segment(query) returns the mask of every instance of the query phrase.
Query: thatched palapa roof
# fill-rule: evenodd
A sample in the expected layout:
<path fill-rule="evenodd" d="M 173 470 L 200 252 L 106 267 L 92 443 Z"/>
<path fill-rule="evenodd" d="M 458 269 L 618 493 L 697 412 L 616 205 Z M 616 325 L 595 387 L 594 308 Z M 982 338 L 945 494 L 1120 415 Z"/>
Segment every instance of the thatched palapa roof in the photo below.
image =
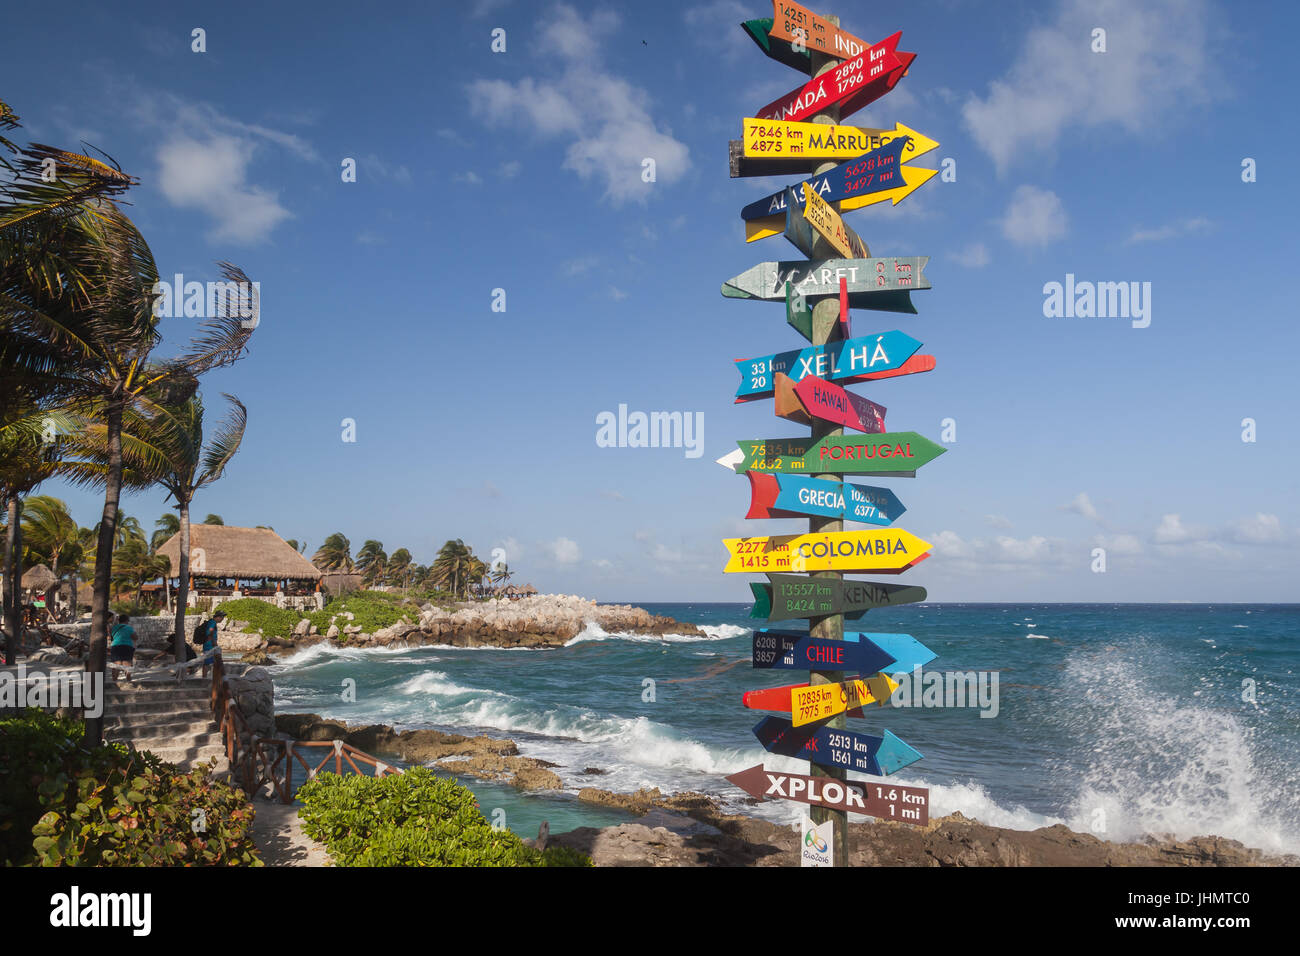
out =
<path fill-rule="evenodd" d="M 53 586 L 58 580 L 55 574 L 43 563 L 39 563 L 25 572 L 21 579 L 21 586 L 25 589 L 44 591 Z"/>
<path fill-rule="evenodd" d="M 525 595 L 535 595 L 540 592 L 530 583 L 518 592 Z"/>
<path fill-rule="evenodd" d="M 270 529 L 197 524 L 190 524 L 191 571 L 195 576 L 253 579 L 320 580 L 321 572 Z M 180 537 L 178 532 L 160 548 L 158 553 L 169 558 L 173 574 L 179 570 L 180 560 L 179 549 Z M 196 566 L 196 553 L 199 548 L 204 552 L 201 566 Z"/>

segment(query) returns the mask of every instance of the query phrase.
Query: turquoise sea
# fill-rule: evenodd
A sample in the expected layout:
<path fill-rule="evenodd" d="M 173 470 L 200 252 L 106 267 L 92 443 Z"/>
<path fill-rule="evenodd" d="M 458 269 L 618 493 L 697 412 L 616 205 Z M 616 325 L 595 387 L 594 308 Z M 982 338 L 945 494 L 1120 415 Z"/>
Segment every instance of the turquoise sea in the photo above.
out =
<path fill-rule="evenodd" d="M 850 629 L 911 634 L 939 655 L 924 672 L 997 672 L 997 707 L 918 707 L 872 708 L 849 728 L 876 734 L 888 728 L 926 756 L 889 779 L 931 788 L 931 815 L 959 812 L 992 825 L 1028 829 L 1059 822 L 1116 841 L 1153 833 L 1226 836 L 1269 851 L 1300 853 L 1300 605 L 1223 605 L 925 604 L 873 610 Z M 278 712 L 311 712 L 345 720 L 511 737 L 524 755 L 553 761 L 566 789 L 559 794 L 521 795 L 509 787 L 469 780 L 486 814 L 500 808 L 512 830 L 531 837 L 545 818 L 553 831 L 616 822 L 621 814 L 589 808 L 572 797 L 583 785 L 628 792 L 644 786 L 712 793 L 735 808 L 784 822 L 796 819 L 797 807 L 780 801 L 747 808 L 724 776 L 756 764 L 801 771 L 807 763 L 765 754 L 751 732 L 764 713 L 741 707 L 743 691 L 807 680 L 796 672 L 752 669 L 750 604 L 642 604 L 641 607 L 707 628 L 708 636 L 637 637 L 589 628 L 563 648 L 548 650 L 422 648 L 366 651 L 315 645 L 274 666 Z M 356 680 L 356 702 L 342 700 L 346 678 Z"/>

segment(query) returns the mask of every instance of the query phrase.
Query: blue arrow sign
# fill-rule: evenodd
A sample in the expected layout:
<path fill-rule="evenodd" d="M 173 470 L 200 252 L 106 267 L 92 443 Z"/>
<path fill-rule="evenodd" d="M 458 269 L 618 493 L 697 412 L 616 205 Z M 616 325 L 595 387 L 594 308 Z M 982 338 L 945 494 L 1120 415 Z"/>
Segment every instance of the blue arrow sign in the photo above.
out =
<path fill-rule="evenodd" d="M 890 774 L 921 759 L 923 755 L 888 731 L 878 736 L 814 725 L 793 727 L 789 719 L 766 716 L 754 727 L 753 733 L 768 752 L 810 761 L 824 767 L 853 770 L 877 776 Z"/>
<path fill-rule="evenodd" d="M 861 675 L 869 675 L 884 671 L 892 673 L 897 664 L 893 655 L 876 646 L 871 640 L 832 640 L 812 637 L 806 632 L 762 628 L 755 631 L 752 637 L 752 659 L 754 668 L 771 669 L 840 670 Z M 908 666 L 897 670 L 910 670 Z"/>
<path fill-rule="evenodd" d="M 828 482 L 811 476 L 775 474 L 779 489 L 774 505 L 778 510 L 837 518 L 884 526 L 891 524 L 906 510 L 895 494 L 887 488 Z"/>
<path fill-rule="evenodd" d="M 883 146 L 841 164 L 799 186 L 789 187 L 800 207 L 805 203 L 803 189 L 813 188 L 826 202 L 834 202 L 848 198 L 896 188 L 903 184 L 898 174 L 901 152 L 910 138 L 901 137 Z M 782 190 L 762 199 L 749 204 L 742 209 L 742 218 L 747 221 L 785 213 L 787 208 L 786 190 Z"/>
<path fill-rule="evenodd" d="M 737 392 L 737 401 L 748 401 L 772 396 L 774 392 L 774 376 L 778 373 L 785 374 L 797 383 L 809 375 L 832 381 L 851 381 L 860 376 L 899 368 L 921 348 L 921 342 L 898 330 L 894 330 L 755 358 L 735 361 L 742 380 Z"/>
<path fill-rule="evenodd" d="M 904 634 L 853 632 L 845 631 L 844 636 L 845 641 L 859 642 L 864 640 L 894 659 L 894 663 L 881 669 L 885 673 L 892 675 L 911 671 L 916 667 L 923 666 L 936 658 L 937 654 L 910 635 Z"/>

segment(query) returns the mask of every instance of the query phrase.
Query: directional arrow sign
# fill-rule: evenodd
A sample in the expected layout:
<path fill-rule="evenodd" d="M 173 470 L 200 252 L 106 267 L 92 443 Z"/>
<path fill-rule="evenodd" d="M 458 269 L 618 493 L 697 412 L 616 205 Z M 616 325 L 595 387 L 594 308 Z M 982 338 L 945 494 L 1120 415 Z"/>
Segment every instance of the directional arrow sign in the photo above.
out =
<path fill-rule="evenodd" d="M 738 444 L 746 458 L 734 470 L 741 472 L 753 470 L 778 473 L 819 474 L 895 475 L 901 477 L 915 477 L 915 471 L 948 450 L 914 432 L 888 432 L 877 435 L 828 436 L 815 442 L 810 438 L 741 440 Z"/>
<path fill-rule="evenodd" d="M 906 141 L 901 157 L 902 162 L 909 162 L 937 148 L 938 142 L 901 123 L 896 123 L 894 130 L 805 122 L 795 122 L 742 118 L 742 154 L 748 160 L 845 160 L 854 159 L 869 151 L 876 150 L 897 140 Z M 767 176 L 775 173 L 766 169 Z"/>
<path fill-rule="evenodd" d="M 754 668 L 767 669 L 838 670 L 857 674 L 894 673 L 901 672 L 892 656 L 869 641 L 832 640 L 812 637 L 804 632 L 760 629 L 752 635 L 752 660 Z M 788 694 L 783 703 L 789 704 Z"/>
<path fill-rule="evenodd" d="M 774 622 L 839 614 L 858 619 L 868 610 L 877 607 L 922 602 L 928 597 L 924 587 L 856 581 L 841 581 L 789 574 L 770 574 L 768 584 L 753 582 L 750 586 L 756 598 L 750 617 L 767 619 Z"/>
<path fill-rule="evenodd" d="M 806 74 L 811 74 L 811 58 L 805 44 L 801 51 L 794 50 L 792 44 L 778 38 L 774 39 L 770 37 L 770 31 L 773 25 L 773 18 L 760 18 L 742 22 L 741 27 L 745 32 L 769 57 Z"/>
<path fill-rule="evenodd" d="M 841 59 L 856 57 L 867 49 L 866 43 L 792 0 L 773 0 L 774 15 L 770 29 L 770 37 L 787 41 L 793 46 L 817 51 Z"/>
<path fill-rule="evenodd" d="M 864 193 L 840 200 L 839 207 L 841 213 L 878 203 L 889 202 L 896 205 L 936 175 L 938 171 L 904 164 L 899 169 L 902 179 L 902 185 L 881 191 Z M 782 234 L 785 226 L 785 216 L 782 210 L 772 214 L 765 213 L 745 222 L 747 242 Z M 777 205 L 784 204 L 783 194 L 775 194 L 781 197 Z M 770 204 L 770 198 L 758 202 Z M 763 208 L 752 203 L 756 210 Z"/>
<path fill-rule="evenodd" d="M 934 370 L 936 363 L 935 357 L 930 355 L 913 355 L 902 365 L 894 369 L 883 370 L 848 379 L 843 379 L 844 382 L 873 381 L 898 376 L 928 372 Z"/>
<path fill-rule="evenodd" d="M 883 737 L 823 727 L 797 726 L 786 718 L 765 716 L 752 730 L 767 751 L 778 755 L 806 759 L 819 765 L 834 769 L 846 769 L 879 776 L 894 772 L 922 758 L 921 754 L 887 731 Z"/>
<path fill-rule="evenodd" d="M 728 781 L 758 800 L 783 799 L 922 826 L 928 825 L 928 789 L 890 785 L 879 785 L 862 781 L 848 781 L 768 770 L 760 764 L 726 777 Z M 893 741 L 903 742 L 886 730 L 881 747 Z M 808 760 L 808 755 L 800 752 L 799 757 Z"/>
<path fill-rule="evenodd" d="M 866 244 L 857 233 L 845 224 L 841 216 L 833 207 L 814 192 L 809 192 L 800 217 L 829 242 L 833 248 L 846 258 L 853 259 L 869 258 L 870 253 Z M 790 230 L 790 219 L 797 215 L 793 190 L 787 188 L 787 234 Z M 808 258 L 813 258 L 813 254 L 807 251 Z M 845 280 L 841 277 L 840 284 L 844 285 Z M 813 243 L 809 242 L 808 246 L 811 251 Z"/>
<path fill-rule="evenodd" d="M 887 675 L 878 674 L 866 679 L 856 679 L 842 682 L 817 684 L 792 689 L 790 703 L 791 721 L 797 727 L 821 721 L 851 709 L 860 709 L 866 704 L 873 702 L 883 706 L 900 684 Z"/>
<path fill-rule="evenodd" d="M 798 331 L 809 342 L 813 342 L 812 325 L 812 312 L 807 304 L 806 297 L 794 291 L 793 283 L 787 281 L 785 285 L 786 296 L 787 323 Z"/>
<path fill-rule="evenodd" d="M 910 290 L 932 288 L 924 273 L 929 256 L 763 262 L 724 283 L 720 289 L 724 297 L 783 302 L 785 298 L 785 282 L 792 282 L 795 292 L 811 298 L 839 295 L 840 278 L 846 279 L 850 307 L 882 311 L 916 313 L 909 296 Z"/>
<path fill-rule="evenodd" d="M 796 121 L 801 121 L 835 104 L 841 104 L 841 118 L 846 116 L 891 90 L 907 67 L 896 51 L 901 35 L 900 31 L 832 69 L 818 76 L 756 112 L 757 118 Z M 854 105 L 852 110 L 844 110 L 851 101 Z"/>
<path fill-rule="evenodd" d="M 814 420 L 827 421 L 840 426 L 867 433 L 884 433 L 886 408 L 863 397 L 847 391 L 838 385 L 813 376 L 807 376 L 797 383 L 781 372 L 775 375 L 775 397 L 774 408 L 776 416 L 803 424 L 810 424 Z"/>
<path fill-rule="evenodd" d="M 746 573 L 839 571 L 849 573 L 900 573 L 929 556 L 931 544 L 903 529 L 890 528 L 877 530 L 813 533 L 724 539 L 723 543 L 731 555 L 723 573 Z"/>
<path fill-rule="evenodd" d="M 883 526 L 889 525 L 906 510 L 894 493 L 885 488 L 828 481 L 808 476 L 771 474 L 752 470 L 745 473 L 751 484 L 751 506 L 745 518 L 783 518 L 810 515 L 843 519 Z"/>
<path fill-rule="evenodd" d="M 825 172 L 793 187 L 796 202 L 802 205 L 809 193 L 814 193 L 827 202 L 835 202 L 895 189 L 905 184 L 900 175 L 901 155 L 909 140 L 900 138 L 865 154 L 842 163 Z M 784 214 L 789 202 L 784 189 L 742 207 L 741 217 L 747 221 Z"/>
<path fill-rule="evenodd" d="M 845 383 L 871 380 L 880 373 L 894 370 L 901 371 L 923 343 L 900 331 L 894 330 L 785 352 L 735 361 L 742 380 L 736 394 L 737 403 L 774 396 L 776 374 L 781 373 L 797 383 L 810 376 Z"/>
<path fill-rule="evenodd" d="M 894 663 L 881 669 L 886 673 L 893 674 L 909 672 L 934 660 L 938 656 L 923 644 L 910 635 L 892 633 L 844 632 L 844 641 L 867 641 L 896 659 Z M 879 587 L 889 585 L 873 585 Z"/>

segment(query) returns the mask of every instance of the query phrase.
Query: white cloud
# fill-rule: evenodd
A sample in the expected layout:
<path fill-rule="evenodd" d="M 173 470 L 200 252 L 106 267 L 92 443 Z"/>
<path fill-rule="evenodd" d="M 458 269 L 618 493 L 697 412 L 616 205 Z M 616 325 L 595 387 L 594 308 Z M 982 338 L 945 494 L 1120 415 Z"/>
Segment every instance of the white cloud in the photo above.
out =
<path fill-rule="evenodd" d="M 1238 519 L 1230 524 L 1225 530 L 1228 537 L 1235 542 L 1250 544 L 1273 544 L 1285 542 L 1286 537 L 1278 516 L 1270 514 L 1258 513 L 1251 517 Z"/>
<path fill-rule="evenodd" d="M 568 143 L 562 167 L 573 171 L 583 180 L 593 180 L 604 185 L 604 196 L 616 205 L 632 200 L 644 202 L 657 184 L 676 182 L 690 166 L 689 149 L 654 121 L 647 92 L 606 69 L 599 59 L 604 40 L 619 27 L 619 18 L 611 11 L 600 11 L 583 18 L 572 7 L 562 4 L 555 7 L 537 38 L 551 58 L 559 58 L 563 72 L 551 78 L 525 77 L 516 82 L 498 79 L 478 79 L 469 84 L 470 110 L 492 126 L 529 126 L 542 137 L 564 136 Z M 655 182 L 645 182 L 642 175 L 646 158 L 655 161 Z"/>
<path fill-rule="evenodd" d="M 1180 514 L 1165 514 L 1153 534 L 1153 539 L 1156 544 L 1173 545 L 1207 540 L 1208 535 L 1204 529 L 1190 527 L 1183 525 Z"/>
<path fill-rule="evenodd" d="M 615 301 L 621 301 L 627 298 L 628 294 L 616 286 L 611 285 L 609 288 L 610 297 Z"/>
<path fill-rule="evenodd" d="M 1141 553 L 1143 549 L 1140 539 L 1136 535 L 1124 533 L 1109 535 L 1098 535 L 1095 539 L 1096 545 L 1105 548 L 1110 554 L 1121 555 L 1133 555 Z"/>
<path fill-rule="evenodd" d="M 358 164 L 363 175 L 368 178 L 393 182 L 402 185 L 410 185 L 412 178 L 409 169 L 404 165 L 393 165 L 386 162 L 374 153 L 359 158 Z"/>
<path fill-rule="evenodd" d="M 577 562 L 581 556 L 580 548 L 573 540 L 563 537 L 559 537 L 546 545 L 552 557 L 557 564 L 572 564 Z"/>
<path fill-rule="evenodd" d="M 1174 238 L 1181 238 L 1187 236 L 1204 234 L 1209 230 L 1210 221 L 1202 217 L 1197 217 L 1170 224 L 1154 229 L 1147 230 L 1141 229 L 1135 229 L 1126 242 L 1131 243 L 1150 241 L 1161 241 Z"/>
<path fill-rule="evenodd" d="M 1058 9 L 1053 23 L 1028 30 L 1021 52 L 1003 77 L 993 81 L 986 98 L 972 96 L 962 109 L 967 131 L 994 161 L 1000 173 L 1035 152 L 1052 149 L 1069 131 L 1079 143 L 1087 139 L 1079 131 L 1114 125 L 1139 138 L 1148 138 L 1161 123 L 1210 98 L 1216 55 L 1209 49 L 1211 10 L 1206 0 L 1149 0 L 1138 5 L 1127 0 L 1066 0 Z M 1099 27 L 1106 29 L 1106 53 L 1092 52 L 1092 30 Z"/>
<path fill-rule="evenodd" d="M 506 553 L 504 560 L 506 563 L 517 562 L 521 560 L 525 553 L 525 548 L 515 537 L 507 537 L 502 541 L 500 546 Z"/>
<path fill-rule="evenodd" d="M 583 256 L 565 261 L 561 265 L 562 274 L 567 277 L 572 277 L 579 276 L 589 271 L 599 263 L 598 257 L 592 256 Z"/>
<path fill-rule="evenodd" d="M 1061 506 L 1061 510 L 1077 513 L 1091 520 L 1101 522 L 1101 517 L 1085 492 L 1081 492 L 1067 505 Z"/>
<path fill-rule="evenodd" d="M 1016 189 L 1000 223 L 1004 237 L 1013 242 L 1028 245 L 1044 245 L 1065 235 L 1067 218 L 1061 199 L 1053 192 L 1028 185 L 1022 185 Z"/>
<path fill-rule="evenodd" d="M 164 196 L 176 207 L 200 210 L 211 216 L 217 224 L 208 237 L 215 242 L 255 243 L 267 239 L 273 228 L 292 214 L 278 202 L 278 194 L 268 189 L 247 183 L 248 166 L 254 151 L 254 143 L 230 135 L 212 134 L 203 140 L 183 135 L 172 138 L 157 152 L 160 165 L 159 186 Z"/>
<path fill-rule="evenodd" d="M 473 169 L 461 174 L 458 174 L 453 177 L 454 181 L 471 185 L 481 185 L 483 180 Z"/>
<path fill-rule="evenodd" d="M 984 516 L 986 523 L 992 527 L 1001 530 L 1008 530 L 1013 526 L 1012 523 L 1006 516 L 998 514 L 989 514 Z"/>
<path fill-rule="evenodd" d="M 988 250 L 984 243 L 976 242 L 969 245 L 963 250 L 950 254 L 950 258 L 960 265 L 970 268 L 981 268 L 989 264 L 991 258 Z"/>
<path fill-rule="evenodd" d="M 1060 570 L 1079 565 L 1082 560 L 1079 548 L 1063 540 L 1036 535 L 1021 539 L 1003 535 L 991 539 L 965 539 L 955 532 L 946 530 L 925 538 L 931 541 L 933 547 L 931 560 L 965 573 L 984 573 L 990 571 L 1033 571 Z"/>
<path fill-rule="evenodd" d="M 504 179 L 511 179 L 517 176 L 522 168 L 522 163 L 516 160 L 503 163 L 499 168 L 499 175 Z"/>
<path fill-rule="evenodd" d="M 602 489 L 597 493 L 602 497 L 610 500 L 619 501 L 623 501 L 627 498 L 622 493 L 616 490 L 608 489 Z"/>

